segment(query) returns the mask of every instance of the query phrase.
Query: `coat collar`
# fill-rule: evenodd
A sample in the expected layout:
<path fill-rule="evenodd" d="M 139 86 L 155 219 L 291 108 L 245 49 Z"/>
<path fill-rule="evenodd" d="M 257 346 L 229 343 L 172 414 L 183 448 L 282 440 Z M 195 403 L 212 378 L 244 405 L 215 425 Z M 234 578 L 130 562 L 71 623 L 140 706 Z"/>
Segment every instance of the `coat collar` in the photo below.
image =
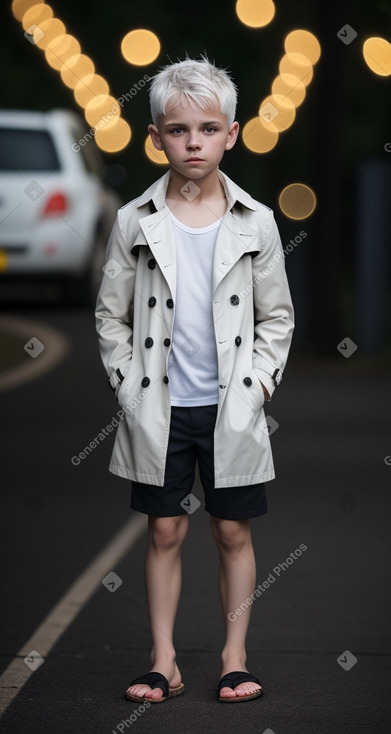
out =
<path fill-rule="evenodd" d="M 237 201 L 255 212 L 257 207 L 255 202 L 250 195 L 238 186 L 225 174 L 217 167 L 219 179 L 223 186 L 228 204 L 228 209 L 231 210 Z M 166 193 L 170 177 L 170 169 L 165 174 L 151 185 L 138 199 L 136 205 L 138 208 L 152 201 L 157 211 L 163 209 L 166 205 Z"/>
<path fill-rule="evenodd" d="M 215 246 L 213 270 L 213 293 L 222 280 L 245 252 L 259 251 L 259 242 L 258 231 L 254 229 L 240 216 L 235 215 L 232 211 L 237 201 L 252 211 L 257 211 L 256 203 L 246 192 L 239 187 L 218 169 L 218 174 L 226 194 L 228 206 L 221 223 Z M 176 256 L 172 225 L 165 199 L 170 175 L 169 170 L 142 194 L 135 203 L 136 209 L 153 201 L 157 211 L 139 219 L 139 224 L 152 253 L 158 264 L 168 284 L 174 299 L 176 291 Z"/>

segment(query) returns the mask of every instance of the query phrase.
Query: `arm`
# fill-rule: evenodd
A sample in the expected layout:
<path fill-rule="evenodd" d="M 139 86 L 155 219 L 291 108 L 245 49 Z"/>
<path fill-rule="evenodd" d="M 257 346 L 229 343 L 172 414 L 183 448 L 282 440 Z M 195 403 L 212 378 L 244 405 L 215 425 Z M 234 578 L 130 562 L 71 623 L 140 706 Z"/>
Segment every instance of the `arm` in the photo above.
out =
<path fill-rule="evenodd" d="M 264 389 L 266 400 L 270 400 L 275 388 L 275 384 L 272 378 L 276 370 L 284 370 L 288 357 L 294 326 L 294 313 L 285 268 L 284 257 L 279 232 L 272 212 L 270 212 L 269 226 L 264 233 L 264 240 L 259 254 L 254 257 L 252 262 L 254 291 L 254 330 L 253 363 L 255 371 Z"/>
<path fill-rule="evenodd" d="M 133 336 L 131 317 L 133 302 L 137 258 L 129 252 L 131 246 L 126 241 L 121 223 L 121 209 L 117 215 L 109 240 L 106 253 L 107 272 L 104 273 L 97 299 L 95 315 L 101 357 L 106 370 L 111 388 L 115 389 L 125 376 L 131 360 L 133 348 L 132 344 Z"/>

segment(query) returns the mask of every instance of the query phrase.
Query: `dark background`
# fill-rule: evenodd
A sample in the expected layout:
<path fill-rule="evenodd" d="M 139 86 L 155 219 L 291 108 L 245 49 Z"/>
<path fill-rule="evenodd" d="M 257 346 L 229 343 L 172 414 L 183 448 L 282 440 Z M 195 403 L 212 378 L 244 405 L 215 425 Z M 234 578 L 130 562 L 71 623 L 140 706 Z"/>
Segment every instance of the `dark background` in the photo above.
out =
<path fill-rule="evenodd" d="M 117 97 L 127 91 L 147 73 L 152 77 L 161 65 L 184 59 L 186 52 L 194 59 L 204 52 L 220 67 L 228 68 L 239 89 L 237 118 L 242 128 L 249 119 L 257 114 L 260 101 L 269 93 L 284 51 L 284 37 L 293 29 L 303 28 L 314 33 L 320 42 L 322 51 L 304 101 L 297 110 L 294 124 L 280 135 L 277 145 L 271 152 L 261 155 L 250 152 L 239 137 L 235 148 L 226 155 L 221 164 L 222 170 L 253 196 L 274 209 L 284 246 L 304 228 L 308 236 L 285 260 L 296 310 L 296 326 L 293 347 L 304 353 L 334 354 L 337 345 L 347 334 L 360 345 L 360 328 L 357 311 L 357 175 L 361 160 L 383 160 L 390 165 L 384 146 L 389 140 L 390 78 L 377 76 L 367 66 L 361 53 L 365 38 L 374 35 L 386 37 L 391 27 L 391 4 L 385 1 L 328 2 L 308 0 L 277 2 L 274 20 L 262 29 L 250 29 L 237 20 L 234 2 L 208 2 L 200 0 L 193 4 L 152 0 L 148 4 L 117 0 L 111 3 L 97 0 L 92 4 L 73 0 L 63 3 L 51 2 L 55 15 L 65 22 L 67 32 L 76 36 L 84 52 L 92 57 L 97 71 L 108 80 L 111 95 Z M 46 63 L 44 52 L 26 41 L 21 25 L 6 7 L 10 20 L 8 32 L 1 37 L 0 60 L 4 78 L 2 104 L 4 108 L 47 110 L 57 106 L 83 113 L 74 100 L 73 91 L 64 86 L 58 73 Z M 166 171 L 166 167 L 153 164 L 145 157 L 144 144 L 150 117 L 148 84 L 124 105 L 122 114 L 132 127 L 132 138 L 127 148 L 119 154 L 105 155 L 106 162 L 121 164 L 127 176 L 118 189 L 124 202 L 134 198 Z M 123 37 L 129 30 L 145 27 L 156 33 L 161 43 L 161 53 L 154 63 L 140 67 L 129 65 L 122 56 L 120 46 Z M 296 222 L 285 217 L 278 207 L 278 195 L 291 182 L 302 182 L 314 189 L 319 204 L 310 219 Z M 350 45 L 342 44 L 336 32 L 348 22 L 359 34 Z M 376 349 L 387 353 L 391 328 L 388 320 Z"/>

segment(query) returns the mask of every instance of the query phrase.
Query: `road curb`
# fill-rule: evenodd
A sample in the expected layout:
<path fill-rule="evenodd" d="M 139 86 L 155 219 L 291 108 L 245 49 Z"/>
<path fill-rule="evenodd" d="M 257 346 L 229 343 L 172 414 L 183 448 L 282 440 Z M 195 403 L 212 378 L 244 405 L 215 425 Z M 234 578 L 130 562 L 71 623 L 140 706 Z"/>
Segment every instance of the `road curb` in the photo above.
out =
<path fill-rule="evenodd" d="M 34 380 L 53 369 L 64 360 L 71 350 L 71 342 L 64 334 L 55 328 L 42 323 L 19 318 L 13 315 L 5 317 L 0 317 L 0 330 L 11 334 L 17 338 L 25 341 L 24 347 L 25 361 L 0 372 L 0 392 L 12 389 Z"/>

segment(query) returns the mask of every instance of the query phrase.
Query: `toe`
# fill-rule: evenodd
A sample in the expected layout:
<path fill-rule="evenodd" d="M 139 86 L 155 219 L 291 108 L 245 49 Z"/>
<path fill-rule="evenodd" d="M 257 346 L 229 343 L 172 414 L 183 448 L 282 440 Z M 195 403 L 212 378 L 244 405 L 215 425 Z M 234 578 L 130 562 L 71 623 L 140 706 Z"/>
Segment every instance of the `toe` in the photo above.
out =
<path fill-rule="evenodd" d="M 225 698 L 234 698 L 236 695 L 232 688 L 228 687 L 223 687 L 220 691 L 220 697 Z"/>
<path fill-rule="evenodd" d="M 146 694 L 145 693 L 145 698 L 153 699 L 158 699 L 162 697 L 163 697 L 163 693 L 162 689 L 158 688 L 154 688 L 153 690 L 148 690 Z"/>
<path fill-rule="evenodd" d="M 261 687 L 253 682 L 247 682 L 249 683 L 244 683 L 237 686 L 236 686 L 234 690 L 236 695 L 240 696 L 249 695 L 258 691 L 262 688 Z"/>
<path fill-rule="evenodd" d="M 147 693 L 151 693 L 151 688 L 147 685 L 138 684 L 131 686 L 127 689 L 126 693 L 129 695 L 136 696 L 140 698 L 144 698 Z"/>

